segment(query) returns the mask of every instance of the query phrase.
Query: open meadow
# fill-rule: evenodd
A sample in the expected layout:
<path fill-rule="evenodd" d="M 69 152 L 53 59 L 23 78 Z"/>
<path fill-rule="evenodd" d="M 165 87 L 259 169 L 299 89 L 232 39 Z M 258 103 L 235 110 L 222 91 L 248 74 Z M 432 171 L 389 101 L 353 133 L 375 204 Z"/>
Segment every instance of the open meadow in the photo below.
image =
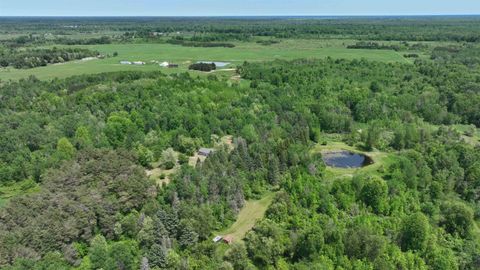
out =
<path fill-rule="evenodd" d="M 169 44 L 112 44 L 90 45 L 78 45 L 74 46 L 97 51 L 105 55 L 112 55 L 117 51 L 118 57 L 108 57 L 104 59 L 80 60 L 55 64 L 29 69 L 22 69 L 6 68 L 0 69 L 0 80 L 15 80 L 28 77 L 33 75 L 40 79 L 64 78 L 75 75 L 100 73 L 105 72 L 138 70 L 147 71 L 161 70 L 167 73 L 174 73 L 187 71 L 190 64 L 197 61 L 222 61 L 232 63 L 226 68 L 232 68 L 245 61 L 252 62 L 266 61 L 278 59 L 289 60 L 303 58 L 315 58 L 320 59 L 328 57 L 339 59 L 365 59 L 374 61 L 410 63 L 411 61 L 403 57 L 401 53 L 391 50 L 347 49 L 342 40 L 285 40 L 279 43 L 267 46 L 249 42 L 237 42 L 234 48 L 213 47 L 209 48 L 199 47 L 187 47 Z M 179 68 L 165 69 L 150 61 L 168 61 L 179 65 Z M 147 65 L 140 66 L 119 64 L 123 61 L 143 61 Z M 70 46 L 60 45 L 57 47 L 74 47 Z"/>

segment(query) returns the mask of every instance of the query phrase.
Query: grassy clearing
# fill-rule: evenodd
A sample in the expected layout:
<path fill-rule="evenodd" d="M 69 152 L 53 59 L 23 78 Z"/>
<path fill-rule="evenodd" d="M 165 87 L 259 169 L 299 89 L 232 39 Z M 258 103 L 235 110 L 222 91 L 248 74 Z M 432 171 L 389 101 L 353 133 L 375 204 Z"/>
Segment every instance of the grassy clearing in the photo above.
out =
<path fill-rule="evenodd" d="M 341 168 L 327 167 L 326 170 L 327 175 L 327 179 L 334 179 L 346 177 L 351 177 L 356 174 L 362 173 L 366 173 L 371 175 L 380 173 L 386 167 L 392 162 L 394 162 L 394 155 L 388 153 L 375 150 L 371 151 L 363 151 L 357 148 L 348 145 L 342 142 L 328 142 L 327 145 L 316 145 L 312 151 L 317 152 L 333 150 L 345 150 L 353 152 L 365 154 L 373 159 L 374 163 L 368 166 L 360 168 Z"/>
<path fill-rule="evenodd" d="M 151 170 L 146 170 L 146 173 L 148 177 L 154 180 L 159 187 L 163 186 L 165 184 L 169 184 L 171 180 L 171 176 L 178 171 L 179 167 L 178 163 L 176 166 L 171 169 L 168 170 L 158 167 Z"/>
<path fill-rule="evenodd" d="M 227 229 L 223 231 L 218 233 L 218 235 L 226 236 L 227 235 L 232 236 L 234 241 L 239 241 L 243 239 L 248 231 L 252 229 L 255 224 L 257 220 L 261 219 L 264 215 L 269 206 L 273 200 L 275 193 L 272 192 L 265 195 L 262 199 L 258 200 L 250 200 L 246 202 L 244 207 L 241 210 L 239 214 L 235 223 Z"/>
<path fill-rule="evenodd" d="M 480 128 L 477 128 L 473 125 L 456 124 L 447 126 L 444 127 L 449 127 L 458 132 L 461 138 L 461 139 L 465 141 L 465 143 L 469 144 L 475 147 L 476 146 L 480 146 Z M 429 124 L 429 126 L 432 132 L 435 132 L 442 126 L 438 125 Z"/>
<path fill-rule="evenodd" d="M 459 125 L 452 125 L 453 128 L 459 132 L 460 132 L 462 138 L 465 142 L 470 144 L 474 146 L 476 146 L 480 145 L 480 129 L 472 125 L 463 125 L 457 124 Z"/>
<path fill-rule="evenodd" d="M 229 68 L 246 61 L 267 61 L 276 59 L 321 58 L 330 57 L 334 58 L 355 59 L 364 58 L 370 60 L 386 62 L 397 62 L 410 63 L 410 60 L 405 59 L 402 55 L 396 52 L 387 50 L 358 50 L 346 49 L 343 44 L 338 41 L 306 40 L 286 40 L 280 43 L 268 46 L 248 42 L 237 43 L 235 48 L 211 48 L 189 47 L 167 44 L 117 44 L 95 45 L 75 46 L 94 50 L 111 55 L 116 51 L 120 56 L 110 58 L 87 61 L 76 61 L 30 69 L 18 69 L 8 68 L 0 69 L 0 80 L 16 80 L 33 75 L 40 79 L 52 79 L 56 77 L 62 78 L 74 75 L 99 73 L 111 71 L 120 71 L 139 70 L 146 71 L 161 70 L 167 73 L 174 73 L 187 71 L 188 65 L 197 61 L 223 61 L 233 63 Z M 179 64 L 179 68 L 170 69 L 162 68 L 155 64 L 149 64 L 151 60 L 168 61 Z M 125 65 L 119 64 L 120 60 L 137 61 L 143 61 L 148 64 L 143 66 Z M 195 74 L 202 74 L 199 72 L 191 72 Z"/>
<path fill-rule="evenodd" d="M 0 207 L 2 207 L 12 198 L 19 195 L 22 195 L 31 193 L 36 192 L 40 189 L 39 185 L 32 180 L 26 180 L 19 182 L 9 185 L 0 186 Z"/>

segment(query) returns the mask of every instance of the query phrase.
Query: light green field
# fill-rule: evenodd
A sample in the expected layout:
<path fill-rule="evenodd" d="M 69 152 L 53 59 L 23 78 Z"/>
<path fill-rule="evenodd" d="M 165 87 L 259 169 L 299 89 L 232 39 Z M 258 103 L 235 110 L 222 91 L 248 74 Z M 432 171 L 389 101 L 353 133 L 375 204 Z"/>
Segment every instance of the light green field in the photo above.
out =
<path fill-rule="evenodd" d="M 10 199 L 17 196 L 21 194 L 27 194 L 35 192 L 39 190 L 40 189 L 39 185 L 32 180 L 25 180 L 20 182 L 9 185 L 0 186 L 0 207 L 4 206 Z"/>
<path fill-rule="evenodd" d="M 273 200 L 275 193 L 271 192 L 273 193 L 269 193 L 259 200 L 251 200 L 246 202 L 244 206 L 239 213 L 236 222 L 229 228 L 224 231 L 218 233 L 218 235 L 225 236 L 232 236 L 234 241 L 239 241 L 243 239 L 248 231 L 252 229 L 255 224 L 255 222 L 263 217 L 267 209 L 270 205 Z"/>
<path fill-rule="evenodd" d="M 355 59 L 363 58 L 375 61 L 409 63 L 410 60 L 404 59 L 401 53 L 387 50 L 357 50 L 347 49 L 338 41 L 322 41 L 286 40 L 280 43 L 269 46 L 264 46 L 254 43 L 237 43 L 235 48 L 209 48 L 189 47 L 167 44 L 115 44 L 99 45 L 77 46 L 96 50 L 103 54 L 112 54 L 117 51 L 120 56 L 110 58 L 85 61 L 75 61 L 30 69 L 0 69 L 0 80 L 16 80 L 33 75 L 40 79 L 52 79 L 56 77 L 62 78 L 74 75 L 99 73 L 103 72 L 137 70 L 146 71 L 161 70 L 167 73 L 180 72 L 186 71 L 189 64 L 196 61 L 223 61 L 232 63 L 232 67 L 245 61 L 265 61 L 277 59 L 320 58 L 330 57 L 334 58 Z M 162 61 L 167 61 L 179 64 L 181 68 L 175 69 L 160 68 L 157 64 L 150 64 L 151 60 Z M 120 60 L 137 61 L 142 61 L 148 64 L 143 66 L 121 65 Z"/>

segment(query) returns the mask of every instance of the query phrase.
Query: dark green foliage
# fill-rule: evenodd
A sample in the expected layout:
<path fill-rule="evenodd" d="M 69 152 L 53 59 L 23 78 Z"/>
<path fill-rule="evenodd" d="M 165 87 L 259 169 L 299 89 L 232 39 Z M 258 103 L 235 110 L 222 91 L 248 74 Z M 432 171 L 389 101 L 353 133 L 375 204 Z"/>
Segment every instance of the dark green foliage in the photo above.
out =
<path fill-rule="evenodd" d="M 427 239 L 429 232 L 429 225 L 428 220 L 422 213 L 416 213 L 404 219 L 402 226 L 401 237 L 401 245 L 403 250 L 421 251 L 425 249 Z"/>
<path fill-rule="evenodd" d="M 117 242 L 112 244 L 109 248 L 108 253 L 108 258 L 105 264 L 105 270 L 115 270 L 119 269 L 126 270 L 131 270 L 138 269 L 139 262 L 138 255 L 139 252 L 135 242 L 127 241 Z"/>
<path fill-rule="evenodd" d="M 372 208 L 375 213 L 380 214 L 386 210 L 387 206 L 387 199 L 388 189 L 387 185 L 384 180 L 376 177 L 373 177 L 366 180 L 360 192 L 360 197 L 363 202 L 368 206 Z"/>
<path fill-rule="evenodd" d="M 364 226 L 349 229 L 344 237 L 345 241 L 346 252 L 347 256 L 353 258 L 362 259 L 366 259 L 370 261 L 373 261 L 382 254 L 385 247 L 385 239 L 381 236 L 370 229 Z"/>
<path fill-rule="evenodd" d="M 384 50 L 391 50 L 398 51 L 402 48 L 401 47 L 400 45 L 390 45 L 380 44 L 376 42 L 370 42 L 362 41 L 357 43 L 353 45 L 348 45 L 347 48 L 352 49 L 365 49 Z"/>
<path fill-rule="evenodd" d="M 213 70 L 216 70 L 216 66 L 215 63 L 193 63 L 195 64 L 191 64 L 189 67 L 190 70 L 196 70 L 205 72 L 209 72 Z"/>
<path fill-rule="evenodd" d="M 445 230 L 452 234 L 457 234 L 463 238 L 468 237 L 472 228 L 473 224 L 473 214 L 471 209 L 465 205 L 458 202 L 452 203 L 446 203 L 442 208 L 442 212 L 444 217 L 440 224 L 445 228 Z"/>
<path fill-rule="evenodd" d="M 5 67 L 12 66 L 19 69 L 22 68 L 33 68 L 41 66 L 45 66 L 48 64 L 61 63 L 74 60 L 77 60 L 89 57 L 95 57 L 100 54 L 97 52 L 79 48 L 54 48 L 52 49 L 17 50 L 5 51 L 0 51 L 0 66 Z"/>
<path fill-rule="evenodd" d="M 147 180 L 143 170 L 134 164 L 135 158 L 126 152 L 114 152 L 103 150 L 94 150 L 80 153 L 76 159 L 65 163 L 58 169 L 50 170 L 42 179 L 43 187 L 40 192 L 13 200 L 2 211 L 0 227 L 5 234 L 0 234 L 0 242 L 6 243 L 14 236 L 18 241 L 9 245 L 2 245 L 0 252 L 1 263 L 5 264 L 5 260 L 12 260 L 19 255 L 14 249 L 24 249 L 29 252 L 22 255 L 27 258 L 35 258 L 48 252 L 61 249 L 63 245 L 78 240 L 89 241 L 93 236 L 96 229 L 111 239 L 114 234 L 114 225 L 117 220 L 116 213 L 128 213 L 143 206 L 152 196 L 153 183 Z"/>
<path fill-rule="evenodd" d="M 169 39 L 171 40 L 167 40 L 167 43 L 189 47 L 216 47 L 233 48 L 236 46 L 235 45 L 231 43 L 210 42 L 206 42 L 194 41 L 179 39 Z"/>
<path fill-rule="evenodd" d="M 97 235 L 92 239 L 90 243 L 89 258 L 91 262 L 92 268 L 96 269 L 105 268 L 108 257 L 107 250 L 107 243 L 105 239 L 102 235 Z"/>

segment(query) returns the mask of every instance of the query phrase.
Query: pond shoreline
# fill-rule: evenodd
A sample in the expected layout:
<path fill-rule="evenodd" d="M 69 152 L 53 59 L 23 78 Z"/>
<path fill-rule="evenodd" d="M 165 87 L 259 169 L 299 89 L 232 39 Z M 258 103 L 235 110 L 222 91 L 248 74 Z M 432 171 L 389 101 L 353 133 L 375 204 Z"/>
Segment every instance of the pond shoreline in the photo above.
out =
<path fill-rule="evenodd" d="M 368 166 L 374 164 L 373 158 L 363 153 L 346 150 L 340 149 L 336 150 L 325 150 L 321 152 L 323 161 L 327 166 L 337 168 L 360 168 Z"/>

